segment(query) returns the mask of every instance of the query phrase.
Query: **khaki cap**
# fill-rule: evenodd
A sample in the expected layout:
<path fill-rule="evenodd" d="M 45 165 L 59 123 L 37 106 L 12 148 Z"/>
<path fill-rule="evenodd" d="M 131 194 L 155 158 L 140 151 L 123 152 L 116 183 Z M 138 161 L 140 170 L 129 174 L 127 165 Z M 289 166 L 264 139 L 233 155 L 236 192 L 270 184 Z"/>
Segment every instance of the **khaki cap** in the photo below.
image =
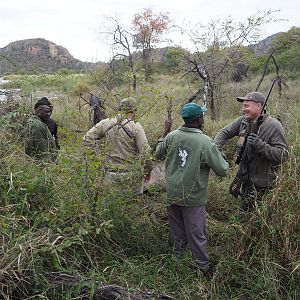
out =
<path fill-rule="evenodd" d="M 257 103 L 261 103 L 263 105 L 265 101 L 265 98 L 263 94 L 259 92 L 251 92 L 245 95 L 247 96 L 244 97 L 237 97 L 237 101 L 241 102 L 246 101 L 253 101 Z"/>

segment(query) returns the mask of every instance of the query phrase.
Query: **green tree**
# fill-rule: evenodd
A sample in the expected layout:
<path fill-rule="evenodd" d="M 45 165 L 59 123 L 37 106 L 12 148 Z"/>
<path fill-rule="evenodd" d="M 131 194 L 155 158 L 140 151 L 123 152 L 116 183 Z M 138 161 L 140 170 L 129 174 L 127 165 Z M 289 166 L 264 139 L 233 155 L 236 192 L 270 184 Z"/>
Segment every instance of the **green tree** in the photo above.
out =
<path fill-rule="evenodd" d="M 277 62 L 283 72 L 290 77 L 299 76 L 300 70 L 300 27 L 293 27 L 288 31 L 281 34 L 275 39 L 272 46 L 270 50 L 274 55 L 276 55 Z"/>
<path fill-rule="evenodd" d="M 183 48 L 179 47 L 171 47 L 173 48 L 169 48 L 166 55 L 166 64 L 168 71 L 173 72 L 179 72 L 182 67 L 183 62 L 185 54 L 186 51 Z"/>
<path fill-rule="evenodd" d="M 270 50 L 270 52 L 274 51 L 277 53 L 281 53 L 286 51 L 286 49 L 288 49 L 296 45 L 299 45 L 300 41 L 300 28 L 298 27 L 292 27 L 291 29 L 286 32 L 281 34 L 273 41 L 272 46 Z"/>

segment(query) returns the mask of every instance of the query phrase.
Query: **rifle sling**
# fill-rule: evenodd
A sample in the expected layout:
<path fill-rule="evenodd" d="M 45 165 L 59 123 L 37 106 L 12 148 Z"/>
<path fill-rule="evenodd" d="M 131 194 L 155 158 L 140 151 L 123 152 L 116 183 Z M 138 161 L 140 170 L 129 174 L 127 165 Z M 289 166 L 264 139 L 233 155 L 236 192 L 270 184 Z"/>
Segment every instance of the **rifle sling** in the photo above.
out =
<path fill-rule="evenodd" d="M 247 157 L 248 155 L 249 147 L 250 146 L 246 144 L 242 157 L 236 177 L 239 177 L 243 180 L 241 181 L 247 182 L 247 179 L 244 177 L 248 174 L 249 170 L 250 163 Z M 271 118 L 268 116 L 267 115 L 265 119 L 259 128 L 257 134 L 262 130 Z M 246 166 L 244 165 L 247 164 Z M 246 160 L 248 161 L 245 161 Z"/>
<path fill-rule="evenodd" d="M 263 119 L 263 121 L 257 132 L 258 135 L 261 131 L 270 120 L 271 118 L 268 116 L 267 115 L 264 121 Z"/>
<path fill-rule="evenodd" d="M 114 127 L 116 126 L 120 126 L 131 140 L 132 139 L 134 138 L 134 135 L 131 130 L 130 130 L 126 127 L 124 126 L 132 120 L 128 120 L 123 124 L 119 121 L 118 121 L 107 128 L 104 133 L 106 133 Z"/>

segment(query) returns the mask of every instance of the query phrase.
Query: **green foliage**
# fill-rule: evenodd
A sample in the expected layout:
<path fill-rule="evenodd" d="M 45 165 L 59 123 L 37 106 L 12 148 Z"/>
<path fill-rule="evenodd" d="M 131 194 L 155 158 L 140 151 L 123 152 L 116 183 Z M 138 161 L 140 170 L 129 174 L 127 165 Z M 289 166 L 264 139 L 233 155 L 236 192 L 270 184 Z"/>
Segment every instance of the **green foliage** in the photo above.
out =
<path fill-rule="evenodd" d="M 94 71 L 91 76 L 96 84 L 100 84 L 109 90 L 110 90 L 116 87 L 120 87 L 123 84 L 128 84 L 128 82 L 130 86 L 130 79 L 132 75 L 130 69 L 129 71 L 128 62 L 122 59 L 118 59 L 111 62 L 109 67 L 103 69 L 99 69 Z"/>
<path fill-rule="evenodd" d="M 169 72 L 174 73 L 178 72 L 181 70 L 184 57 L 185 53 L 184 49 L 180 48 L 182 47 L 178 47 L 176 48 L 169 48 L 166 57 L 166 65 Z"/>
<path fill-rule="evenodd" d="M 266 57 L 264 56 L 260 56 L 252 60 L 249 67 L 249 71 L 253 74 L 257 75 L 261 74 L 264 68 L 264 66 L 266 61 Z M 272 66 L 268 68 L 266 74 L 267 74 L 271 71 L 269 70 Z"/>
<path fill-rule="evenodd" d="M 212 260 L 218 262 L 216 273 L 212 281 L 208 281 L 190 267 L 191 254 L 187 253 L 181 257 L 171 255 L 164 192 L 157 191 L 138 199 L 132 199 L 129 186 L 122 186 L 121 190 L 115 186 L 104 185 L 102 168 L 104 161 L 105 148 L 100 148 L 97 154 L 81 145 L 82 137 L 88 127 L 87 112 L 78 113 L 77 98 L 70 98 L 69 106 L 60 106 L 59 101 L 55 105 L 53 118 L 60 123 L 59 132 L 61 148 L 57 162 L 53 164 L 39 163 L 24 155 L 22 129 L 30 112 L 23 107 L 17 107 L 0 119 L 0 234 L 2 244 L 0 250 L 0 295 L 4 298 L 24 298 L 35 297 L 54 299 L 72 299 L 81 297 L 80 286 L 64 285 L 55 285 L 50 275 L 59 272 L 67 275 L 89 278 L 91 282 L 88 291 L 90 298 L 95 291 L 94 281 L 129 287 L 133 290 L 155 290 L 162 294 L 169 294 L 178 299 L 298 299 L 300 294 L 299 285 L 299 269 L 300 263 L 299 250 L 299 166 L 300 162 L 299 111 L 299 83 L 290 81 L 290 90 L 284 90 L 284 102 L 273 93 L 269 108 L 273 115 L 280 112 L 285 127 L 290 148 L 290 158 L 279 173 L 277 187 L 267 195 L 260 206 L 242 222 L 238 217 L 238 202 L 226 192 L 236 170 L 233 164 L 228 178 L 220 179 L 212 174 L 210 178 L 207 223 L 209 252 Z M 173 129 L 182 123 L 178 112 L 190 93 L 190 87 L 175 76 L 155 75 L 153 84 L 142 84 L 132 96 L 139 100 L 138 117 L 146 132 L 150 144 L 154 147 L 163 130 L 163 121 L 166 116 L 167 96 L 172 100 Z M 257 77 L 245 83 L 229 83 L 222 87 L 223 97 L 220 108 L 223 120 L 216 122 L 206 119 L 205 133 L 212 136 L 222 127 L 236 117 L 239 108 L 235 96 L 254 87 Z M 113 88 L 111 94 L 122 96 L 128 95 L 127 85 Z M 227 149 L 227 158 L 232 161 L 235 146 L 233 141 Z M 262 89 L 266 91 L 268 87 L 263 84 Z M 109 115 L 116 112 L 108 110 Z"/>
<path fill-rule="evenodd" d="M 77 83 L 82 81 L 82 76 L 84 75 L 78 74 L 69 74 L 71 75 L 63 74 L 46 74 L 44 75 L 14 75 L 6 76 L 7 80 L 11 81 L 5 84 L 4 83 L 4 88 L 17 88 L 22 89 L 24 95 L 28 95 L 32 92 L 42 89 L 51 89 L 57 91 L 62 91 L 69 92 L 72 88 Z"/>
<path fill-rule="evenodd" d="M 286 78 L 294 79 L 299 78 L 300 74 L 299 72 L 300 64 L 300 45 L 296 44 L 281 50 L 281 51 L 273 53 L 280 70 L 280 73 Z M 251 73 L 257 75 L 262 74 L 264 69 L 267 58 L 266 56 L 259 56 L 251 61 L 250 68 L 249 68 Z M 271 59 L 266 70 L 266 74 L 269 74 L 275 72 L 275 66 Z"/>
<path fill-rule="evenodd" d="M 294 78 L 299 78 L 300 74 L 300 44 L 296 44 L 298 45 L 293 45 L 289 48 L 284 51 L 282 51 L 276 56 L 278 64 L 286 77 L 296 79 Z"/>
<path fill-rule="evenodd" d="M 61 76 L 67 76 L 71 74 L 72 73 L 71 70 L 65 68 L 61 68 L 63 69 L 58 70 L 57 74 Z"/>
<path fill-rule="evenodd" d="M 250 65 L 250 70 L 254 74 L 260 74 L 263 72 L 266 61 L 269 54 L 272 53 L 279 67 L 279 72 L 286 78 L 297 79 L 300 75 L 299 71 L 300 65 L 300 44 L 299 46 L 300 38 L 300 28 L 293 27 L 288 31 L 280 34 L 273 42 L 268 55 L 257 57 L 256 59 L 253 59 Z M 267 75 L 275 71 L 275 66 L 272 60 L 270 60 L 266 72 Z"/>
<path fill-rule="evenodd" d="M 282 33 L 274 40 L 271 51 L 275 51 L 275 53 L 279 53 L 287 51 L 285 50 L 299 44 L 300 38 L 300 28 L 296 27 L 292 27 L 291 29 L 286 32 Z"/>

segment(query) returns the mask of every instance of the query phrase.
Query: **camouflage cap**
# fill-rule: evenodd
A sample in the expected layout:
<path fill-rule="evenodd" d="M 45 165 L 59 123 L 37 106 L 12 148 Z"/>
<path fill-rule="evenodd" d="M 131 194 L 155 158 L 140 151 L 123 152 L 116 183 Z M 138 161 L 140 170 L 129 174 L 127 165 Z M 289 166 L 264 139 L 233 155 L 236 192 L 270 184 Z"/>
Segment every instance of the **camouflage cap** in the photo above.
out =
<path fill-rule="evenodd" d="M 120 103 L 120 105 L 119 110 L 125 112 L 125 113 L 134 112 L 137 110 L 136 104 L 136 100 L 134 98 L 130 97 L 126 98 L 124 98 Z"/>
<path fill-rule="evenodd" d="M 237 97 L 237 101 L 241 102 L 246 101 L 253 101 L 257 103 L 261 103 L 263 105 L 265 101 L 265 98 L 263 94 L 259 92 L 251 92 L 245 95 L 247 96 L 244 97 Z"/>

